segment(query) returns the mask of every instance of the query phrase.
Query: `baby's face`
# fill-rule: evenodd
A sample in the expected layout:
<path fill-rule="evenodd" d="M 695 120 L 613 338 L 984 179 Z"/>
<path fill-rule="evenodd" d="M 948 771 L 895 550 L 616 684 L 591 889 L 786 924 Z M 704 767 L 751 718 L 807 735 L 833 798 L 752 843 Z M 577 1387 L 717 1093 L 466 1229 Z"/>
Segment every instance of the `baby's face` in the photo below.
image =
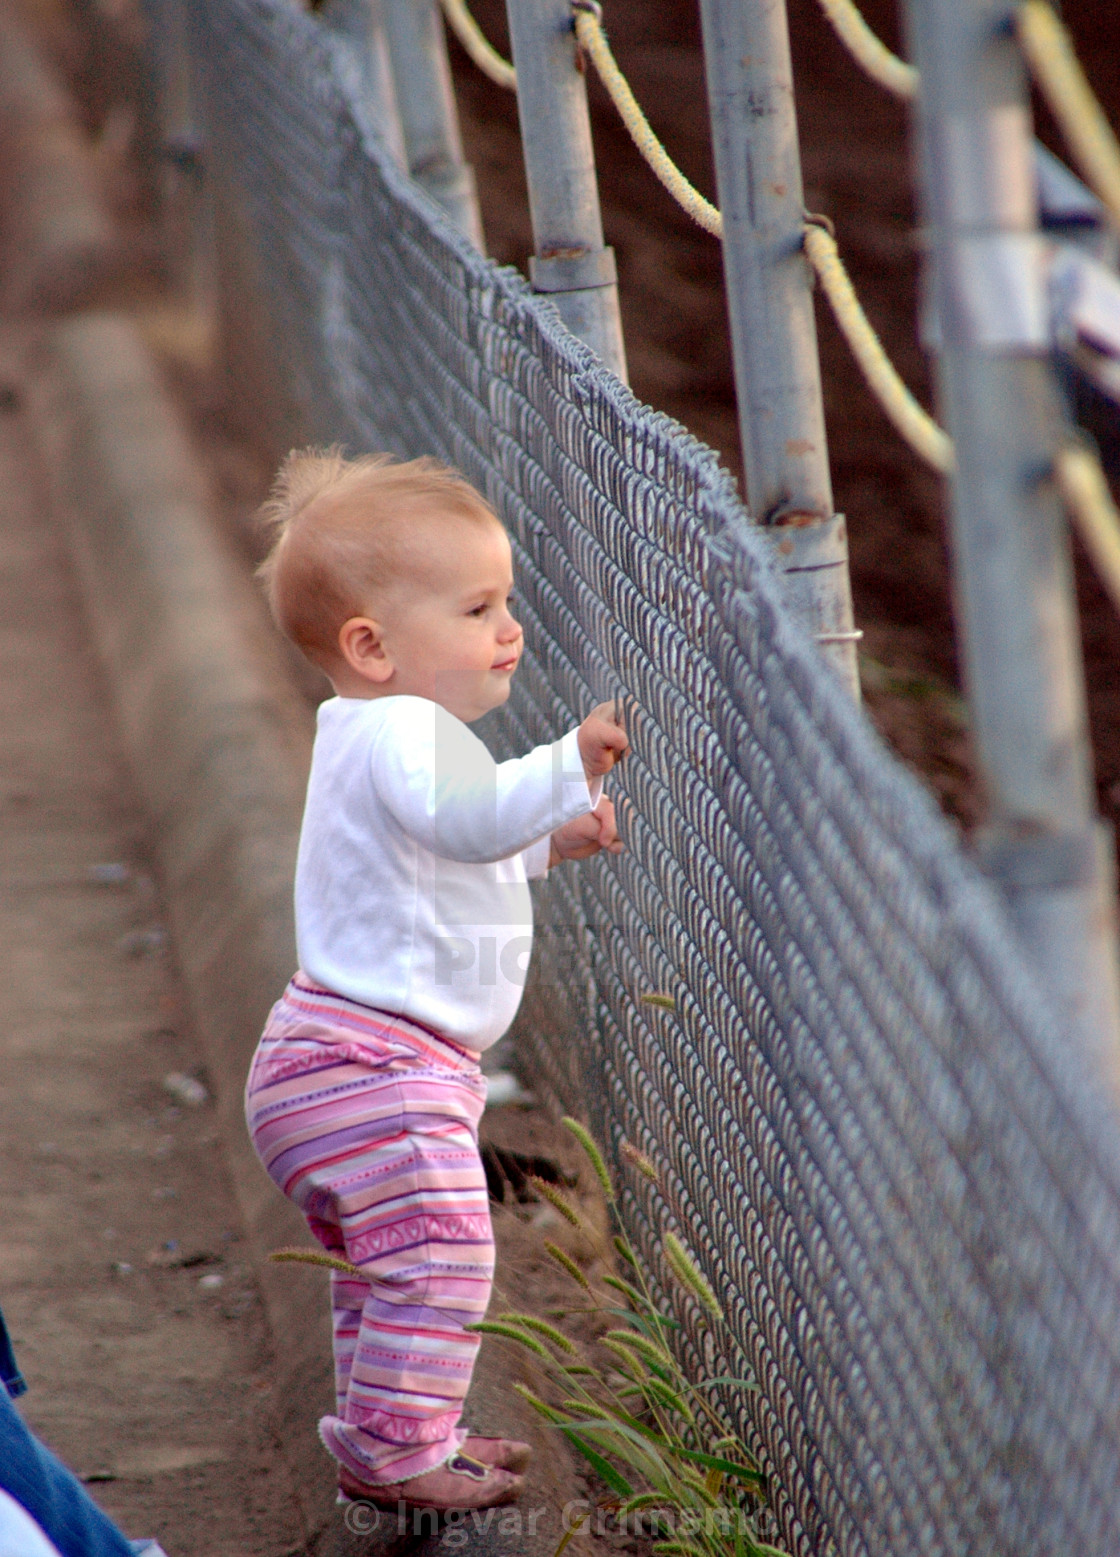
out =
<path fill-rule="evenodd" d="M 411 580 L 394 588 L 378 614 L 384 647 L 393 664 L 392 692 L 428 698 L 468 724 L 506 701 L 523 646 L 522 630 L 509 609 L 513 584 L 511 550 L 507 536 L 498 521 L 476 521 L 455 517 L 427 523 L 420 519 L 416 536 L 419 566 Z"/>

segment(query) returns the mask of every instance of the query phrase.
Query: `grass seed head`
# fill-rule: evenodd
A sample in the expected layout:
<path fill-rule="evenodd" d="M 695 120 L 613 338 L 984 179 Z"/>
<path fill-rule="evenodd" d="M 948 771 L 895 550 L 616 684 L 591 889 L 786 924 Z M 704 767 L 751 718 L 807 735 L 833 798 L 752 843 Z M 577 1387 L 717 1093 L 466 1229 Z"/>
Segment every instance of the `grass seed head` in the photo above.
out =
<path fill-rule="evenodd" d="M 556 1425 L 566 1424 L 567 1419 L 562 1413 L 549 1406 L 522 1383 L 514 1383 L 513 1389 L 529 1406 L 546 1420 Z"/>
<path fill-rule="evenodd" d="M 629 1141 L 622 1141 L 620 1148 L 620 1152 L 623 1157 L 636 1168 L 639 1173 L 655 1184 L 660 1184 L 660 1173 L 653 1161 Z"/>
<path fill-rule="evenodd" d="M 635 1287 L 621 1278 L 611 1275 L 607 1275 L 602 1278 L 604 1285 L 608 1286 L 622 1294 L 637 1312 L 648 1312 L 650 1307 L 649 1300 Z"/>
<path fill-rule="evenodd" d="M 677 1371 L 677 1366 L 672 1356 L 648 1337 L 628 1329 L 615 1329 L 606 1333 L 609 1338 L 641 1355 L 645 1360 L 657 1366 Z"/>
<path fill-rule="evenodd" d="M 498 1321 L 481 1321 L 464 1326 L 465 1330 L 472 1333 L 493 1335 L 519 1344 L 531 1351 L 545 1361 L 551 1364 L 554 1359 L 542 1342 L 532 1335 L 515 1325 Z"/>
<path fill-rule="evenodd" d="M 573 1206 L 555 1186 L 534 1175 L 529 1180 L 535 1192 L 539 1194 L 546 1200 L 577 1230 L 584 1231 L 584 1224 Z"/>
<path fill-rule="evenodd" d="M 649 991 L 641 994 L 639 998 L 641 1003 L 663 1010 L 676 1012 L 676 1002 L 674 997 L 665 993 Z"/>
<path fill-rule="evenodd" d="M 723 1312 L 716 1296 L 700 1271 L 677 1237 L 671 1231 L 665 1235 L 664 1246 L 667 1262 L 680 1284 L 696 1298 L 704 1309 L 716 1318 L 723 1319 Z"/>
<path fill-rule="evenodd" d="M 586 1276 L 575 1261 L 564 1251 L 552 1242 L 546 1241 L 544 1247 L 547 1253 L 586 1291 L 591 1292 L 590 1283 Z"/>
<path fill-rule="evenodd" d="M 569 1116 L 564 1116 L 561 1122 L 579 1142 L 592 1167 L 609 1203 L 614 1201 L 614 1188 L 603 1157 L 596 1143 L 588 1131 L 580 1122 Z"/>
<path fill-rule="evenodd" d="M 498 1316 L 499 1321 L 511 1324 L 532 1331 L 548 1340 L 560 1350 L 569 1355 L 575 1355 L 575 1347 L 571 1340 L 553 1325 L 535 1316 L 513 1312 L 504 1312 Z"/>
<path fill-rule="evenodd" d="M 295 1247 L 285 1247 L 270 1252 L 268 1259 L 278 1263 L 302 1263 L 329 1269 L 368 1282 L 369 1278 L 365 1271 L 348 1261 L 331 1255 L 324 1251 Z"/>
<path fill-rule="evenodd" d="M 675 1391 L 658 1377 L 652 1375 L 645 1380 L 644 1386 L 648 1396 L 665 1409 L 675 1413 L 690 1425 L 695 1425 L 695 1416 L 683 1398 Z"/>

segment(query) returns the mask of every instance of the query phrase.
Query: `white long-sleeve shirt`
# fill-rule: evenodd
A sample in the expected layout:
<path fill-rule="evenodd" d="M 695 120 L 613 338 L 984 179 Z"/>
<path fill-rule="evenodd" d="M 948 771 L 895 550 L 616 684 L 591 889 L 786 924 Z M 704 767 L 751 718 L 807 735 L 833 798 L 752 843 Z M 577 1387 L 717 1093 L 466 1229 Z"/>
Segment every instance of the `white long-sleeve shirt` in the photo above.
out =
<path fill-rule="evenodd" d="M 527 879 L 547 873 L 551 832 L 593 808 L 601 792 L 601 780 L 589 787 L 580 758 L 576 731 L 519 759 L 496 764 L 472 730 L 439 706 L 421 697 L 397 696 L 370 700 L 333 698 L 321 704 L 299 847 L 295 888 L 297 943 L 301 967 L 314 982 L 341 995 L 432 1028 L 471 1049 L 486 1049 L 504 1033 L 518 1009 L 532 945 L 532 909 Z"/>

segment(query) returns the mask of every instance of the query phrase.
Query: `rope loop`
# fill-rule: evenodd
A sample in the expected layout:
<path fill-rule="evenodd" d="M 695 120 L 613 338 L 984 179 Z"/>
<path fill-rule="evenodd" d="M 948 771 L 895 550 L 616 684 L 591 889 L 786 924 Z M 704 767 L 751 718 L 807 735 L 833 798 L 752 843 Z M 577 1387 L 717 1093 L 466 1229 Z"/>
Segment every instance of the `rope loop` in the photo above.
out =
<path fill-rule="evenodd" d="M 941 474 L 948 474 L 954 467 L 953 442 L 916 400 L 890 361 L 862 307 L 841 260 L 835 240 L 821 224 L 809 223 L 804 230 L 804 250 L 828 299 L 837 322 L 867 382 L 898 432 L 922 458 Z"/>
<path fill-rule="evenodd" d="M 1031 72 L 1048 103 L 1085 178 L 1106 207 L 1113 224 L 1120 229 L 1120 145 L 1078 61 L 1069 33 L 1047 0 L 1022 0 L 1015 14 L 1014 23 L 1020 46 Z"/>
<path fill-rule="evenodd" d="M 516 75 L 513 65 L 502 57 L 489 42 L 470 13 L 464 0 L 439 0 L 447 23 L 474 64 L 496 84 L 508 90 L 516 90 Z"/>
<path fill-rule="evenodd" d="M 836 238 L 836 225 L 830 217 L 822 213 L 813 213 L 805 211 L 803 215 L 803 220 L 807 226 L 821 227 L 834 241 Z"/>
<path fill-rule="evenodd" d="M 578 43 L 595 68 L 636 147 L 666 189 L 699 225 L 714 236 L 722 238 L 723 226 L 719 210 L 696 189 L 671 159 L 650 125 L 614 58 L 601 23 L 601 7 L 593 0 L 571 0 Z"/>
<path fill-rule="evenodd" d="M 832 27 L 855 61 L 866 74 L 891 93 L 903 100 L 914 99 L 921 81 L 917 70 L 894 54 L 876 35 L 852 0 L 818 0 Z"/>
<path fill-rule="evenodd" d="M 1112 497 L 1098 457 L 1084 443 L 1071 443 L 1059 451 L 1054 461 L 1053 473 L 1065 507 L 1084 544 L 1100 580 L 1114 607 L 1120 612 L 1120 513 Z"/>

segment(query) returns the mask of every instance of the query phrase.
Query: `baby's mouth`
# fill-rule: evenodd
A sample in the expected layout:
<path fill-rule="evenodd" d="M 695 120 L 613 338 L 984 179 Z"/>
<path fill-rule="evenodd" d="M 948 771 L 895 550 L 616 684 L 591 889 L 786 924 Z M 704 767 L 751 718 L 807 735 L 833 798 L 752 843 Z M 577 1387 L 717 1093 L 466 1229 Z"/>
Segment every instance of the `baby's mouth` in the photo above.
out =
<path fill-rule="evenodd" d="M 519 661 L 519 656 L 516 655 L 508 660 L 494 664 L 491 668 L 493 672 L 512 672 L 516 667 Z"/>

